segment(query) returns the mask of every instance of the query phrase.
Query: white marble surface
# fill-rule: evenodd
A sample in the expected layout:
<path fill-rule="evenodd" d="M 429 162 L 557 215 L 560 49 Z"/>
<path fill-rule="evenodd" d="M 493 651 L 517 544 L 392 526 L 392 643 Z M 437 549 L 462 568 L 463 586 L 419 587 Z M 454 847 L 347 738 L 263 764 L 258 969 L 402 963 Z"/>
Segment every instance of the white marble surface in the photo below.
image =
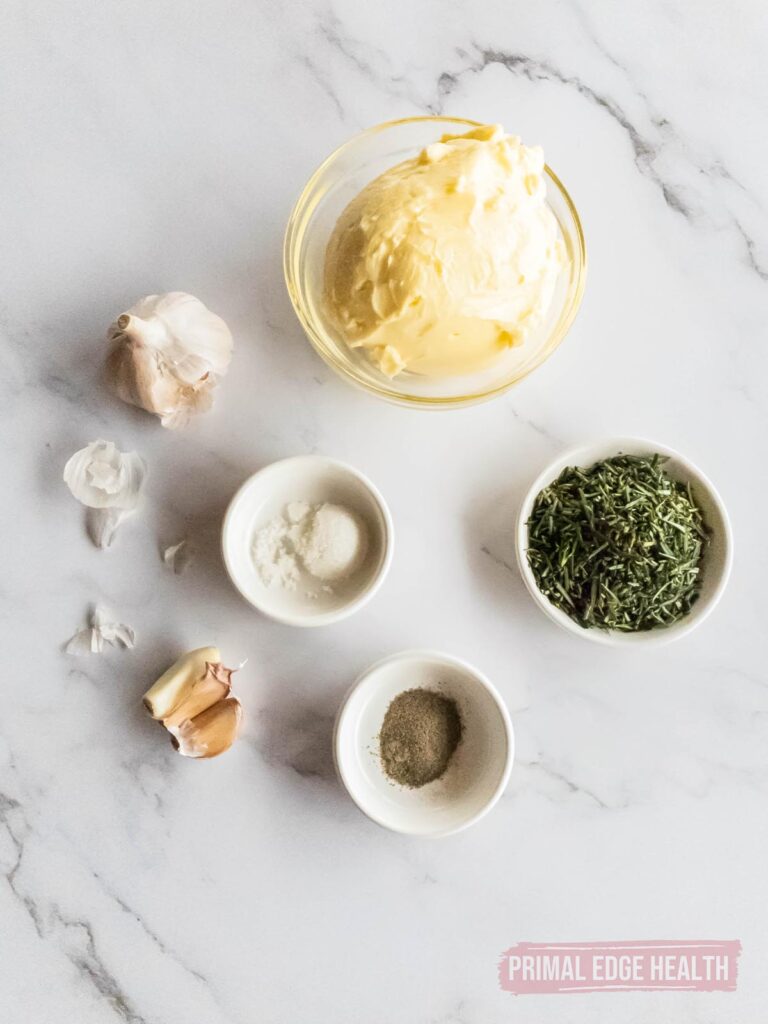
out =
<path fill-rule="evenodd" d="M 13 0 L 4 5 L 0 130 L 2 502 L 0 792 L 0 1017 L 9 1024 L 249 1024 L 259 1022 L 490 1024 L 512 1021 L 755 1023 L 765 1021 L 768 790 L 764 608 L 766 386 L 768 29 L 764 4 L 633 0 L 627 3 L 314 0 L 310 2 Z M 430 415 L 379 404 L 336 380 L 305 343 L 281 283 L 280 238 L 293 199 L 316 163 L 353 132 L 379 120 L 431 110 L 501 121 L 544 149 L 582 210 L 592 260 L 585 302 L 567 343 L 547 365 L 506 398 L 468 411 Z M 670 648 L 626 654 L 583 643 L 555 629 L 532 605 L 513 566 L 512 524 L 518 497 L 534 472 L 567 443 L 610 432 L 642 433 L 684 450 L 716 480 L 731 511 L 738 545 L 734 576 L 722 605 L 698 633 Z M 414 644 L 443 648 L 476 663 L 496 681 L 514 714 L 519 755 L 508 792 L 495 812 L 469 832 L 443 842 L 410 841 L 372 826 L 337 787 L 329 758 L 330 722 L 351 679 L 377 657 Z M 390 501 L 399 537 L 393 572 L 377 599 L 351 621 L 313 633 L 272 626 L 245 607 L 225 578 L 216 547 L 220 516 L 231 493 L 252 470 L 282 455 L 320 451 L 351 461 L 373 477 Z M 213 413 L 177 436 L 111 398 L 101 383 L 102 334 L 114 314 L 146 292 L 182 288 L 202 296 L 236 331 L 236 356 Z M 510 997 L 497 990 L 496 959 L 515 940 L 741 938 L 744 947 L 737 993 Z M 199 765 L 178 758 L 140 709 L 145 684 L 183 648 L 217 641 L 229 661 L 249 660 L 236 685 L 248 711 L 244 739 L 220 761 Z M 60 473 L 70 452 L 100 435 L 141 451 L 151 466 L 146 506 L 105 554 L 90 546 Z M 102 600 L 138 629 L 137 650 L 73 662 L 59 649 L 94 600 Z M 160 563 L 157 546 L 190 532 L 201 551 L 189 574 L 174 578 Z"/>

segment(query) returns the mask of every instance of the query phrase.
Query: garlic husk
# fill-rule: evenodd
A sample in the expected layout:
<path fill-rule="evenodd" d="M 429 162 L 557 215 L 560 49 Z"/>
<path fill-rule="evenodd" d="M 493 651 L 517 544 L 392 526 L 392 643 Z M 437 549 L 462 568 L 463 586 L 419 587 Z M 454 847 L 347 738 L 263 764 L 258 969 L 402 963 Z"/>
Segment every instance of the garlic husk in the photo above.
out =
<path fill-rule="evenodd" d="M 134 511 L 114 508 L 103 508 L 97 509 L 89 508 L 86 514 L 86 530 L 93 543 L 99 548 L 103 549 L 111 546 L 118 528 L 125 518 L 129 517 Z"/>
<path fill-rule="evenodd" d="M 231 689 L 231 676 L 235 670 L 227 668 L 220 663 L 215 664 L 207 662 L 204 675 L 193 683 L 189 691 L 168 715 L 163 718 L 163 724 L 170 732 L 187 720 L 194 718 L 214 704 L 228 697 Z"/>
<path fill-rule="evenodd" d="M 184 756 L 195 758 L 209 758 L 217 756 L 230 748 L 237 736 L 242 716 L 242 710 L 240 702 L 237 698 L 229 697 L 219 701 L 191 719 L 187 719 L 177 727 L 169 729 L 174 747 Z"/>
<path fill-rule="evenodd" d="M 227 370 L 231 357 L 233 344 L 231 332 L 224 321 L 193 296 L 181 291 L 143 298 L 119 317 L 110 327 L 108 337 L 112 347 L 107 364 L 107 372 L 113 387 L 121 399 L 158 416 L 164 426 L 175 428 L 184 424 L 192 413 L 203 411 L 211 406 L 213 389 Z"/>
<path fill-rule="evenodd" d="M 163 562 L 174 574 L 179 575 L 186 569 L 192 559 L 192 554 L 188 543 L 186 539 L 164 549 L 162 553 Z"/>
<path fill-rule="evenodd" d="M 137 506 L 146 475 L 146 463 L 136 452 L 120 452 L 114 443 L 99 439 L 89 444 L 74 454 L 66 464 L 63 477 L 74 497 L 84 505 L 93 509 L 113 508 L 132 511 Z"/>
<path fill-rule="evenodd" d="M 220 653 L 217 648 L 210 646 L 193 650 L 184 655 L 162 674 L 151 688 L 144 694 L 143 701 L 145 706 L 154 719 L 161 720 L 167 718 L 181 702 L 187 698 L 195 683 L 206 674 L 207 663 L 216 664 L 220 662 Z"/>
<path fill-rule="evenodd" d="M 133 629 L 125 624 L 115 621 L 114 616 L 102 606 L 94 606 L 89 614 L 87 627 L 77 632 L 68 642 L 65 647 L 65 653 L 74 656 L 80 656 L 93 653 L 101 654 L 105 644 L 112 646 L 121 646 L 131 650 L 135 645 L 135 633 Z"/>

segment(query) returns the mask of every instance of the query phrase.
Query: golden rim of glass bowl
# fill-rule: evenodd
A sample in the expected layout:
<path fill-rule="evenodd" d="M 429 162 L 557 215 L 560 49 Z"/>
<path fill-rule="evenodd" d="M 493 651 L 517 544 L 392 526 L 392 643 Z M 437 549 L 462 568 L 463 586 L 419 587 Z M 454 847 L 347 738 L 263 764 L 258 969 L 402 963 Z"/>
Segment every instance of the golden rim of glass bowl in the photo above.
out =
<path fill-rule="evenodd" d="M 295 312 L 310 342 L 326 363 L 348 382 L 387 401 L 408 405 L 442 407 L 466 405 L 487 400 L 504 393 L 535 370 L 558 348 L 571 326 L 581 303 L 585 285 L 587 269 L 586 243 L 580 218 L 575 205 L 563 183 L 550 167 L 545 164 L 546 175 L 559 191 L 572 217 L 578 252 L 577 275 L 570 302 L 538 359 L 522 372 L 498 385 L 473 393 L 443 397 L 414 395 L 398 390 L 395 377 L 390 383 L 379 384 L 360 378 L 336 356 L 321 327 L 307 315 L 299 296 L 292 267 L 292 256 L 304 233 L 304 227 L 321 197 L 311 199 L 319 178 L 341 153 L 365 136 L 380 133 L 397 126 L 417 123 L 458 124 L 473 128 L 482 126 L 483 122 L 465 118 L 434 115 L 404 118 L 387 121 L 363 130 L 338 147 L 324 160 L 307 181 L 292 210 L 286 227 L 283 250 L 283 267 L 286 286 Z"/>

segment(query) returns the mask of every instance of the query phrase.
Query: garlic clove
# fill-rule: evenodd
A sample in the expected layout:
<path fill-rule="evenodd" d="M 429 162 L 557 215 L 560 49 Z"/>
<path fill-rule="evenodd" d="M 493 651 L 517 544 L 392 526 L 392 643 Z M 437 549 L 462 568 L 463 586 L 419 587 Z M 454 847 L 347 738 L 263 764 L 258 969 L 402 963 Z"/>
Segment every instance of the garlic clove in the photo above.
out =
<path fill-rule="evenodd" d="M 210 758 L 218 755 L 230 748 L 238 734 L 242 716 L 241 704 L 237 698 L 229 697 L 219 701 L 192 719 L 187 719 L 176 728 L 170 729 L 173 746 L 184 756 L 195 758 Z"/>
<path fill-rule="evenodd" d="M 162 295 L 151 295 L 139 301 L 111 325 L 108 334 L 112 347 L 107 364 L 107 373 L 119 397 L 160 417 L 162 425 L 173 428 L 183 425 L 193 412 L 205 411 L 212 404 L 212 390 L 228 368 L 233 348 L 232 336 L 225 322 L 195 297 L 183 292 L 172 292 Z"/>
<path fill-rule="evenodd" d="M 187 720 L 192 719 L 229 695 L 231 688 L 231 677 L 234 670 L 225 668 L 221 663 L 213 664 L 208 662 L 203 676 L 195 681 L 187 694 L 163 720 L 164 726 L 170 731 L 180 726 Z"/>
<path fill-rule="evenodd" d="M 206 663 L 216 664 L 220 663 L 220 651 L 214 647 L 204 647 L 189 652 L 180 658 L 166 671 L 144 695 L 143 700 L 145 706 L 154 719 L 162 720 L 168 717 L 182 701 L 188 697 L 195 683 L 206 675 Z"/>

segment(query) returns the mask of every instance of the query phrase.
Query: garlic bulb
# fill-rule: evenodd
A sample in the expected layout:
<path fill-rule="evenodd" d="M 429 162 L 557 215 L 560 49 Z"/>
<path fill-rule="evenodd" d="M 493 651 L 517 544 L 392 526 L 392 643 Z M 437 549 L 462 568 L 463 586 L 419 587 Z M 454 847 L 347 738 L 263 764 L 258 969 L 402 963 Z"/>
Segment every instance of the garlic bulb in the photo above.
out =
<path fill-rule="evenodd" d="M 109 328 L 108 339 L 112 345 L 106 368 L 112 385 L 120 399 L 158 415 L 163 426 L 175 428 L 183 425 L 192 413 L 206 410 L 211 406 L 213 389 L 228 368 L 233 348 L 232 336 L 225 322 L 195 297 L 183 292 L 172 292 L 165 294 L 147 296 L 121 315 Z"/>
<path fill-rule="evenodd" d="M 68 461 L 65 467 L 63 477 L 74 497 L 88 508 L 87 526 L 90 537 L 97 546 L 103 548 L 109 546 L 121 521 L 135 510 L 139 501 L 146 474 L 146 463 L 136 452 L 121 453 L 112 442 L 97 440 L 75 453 Z"/>
<path fill-rule="evenodd" d="M 195 758 L 209 758 L 225 751 L 232 745 L 238 733 L 242 712 L 239 700 L 230 696 L 232 670 L 221 664 L 219 650 L 211 646 L 191 651 L 182 657 L 163 674 L 144 696 L 144 704 L 154 719 L 161 721 L 171 736 L 173 745 L 181 754 Z"/>

